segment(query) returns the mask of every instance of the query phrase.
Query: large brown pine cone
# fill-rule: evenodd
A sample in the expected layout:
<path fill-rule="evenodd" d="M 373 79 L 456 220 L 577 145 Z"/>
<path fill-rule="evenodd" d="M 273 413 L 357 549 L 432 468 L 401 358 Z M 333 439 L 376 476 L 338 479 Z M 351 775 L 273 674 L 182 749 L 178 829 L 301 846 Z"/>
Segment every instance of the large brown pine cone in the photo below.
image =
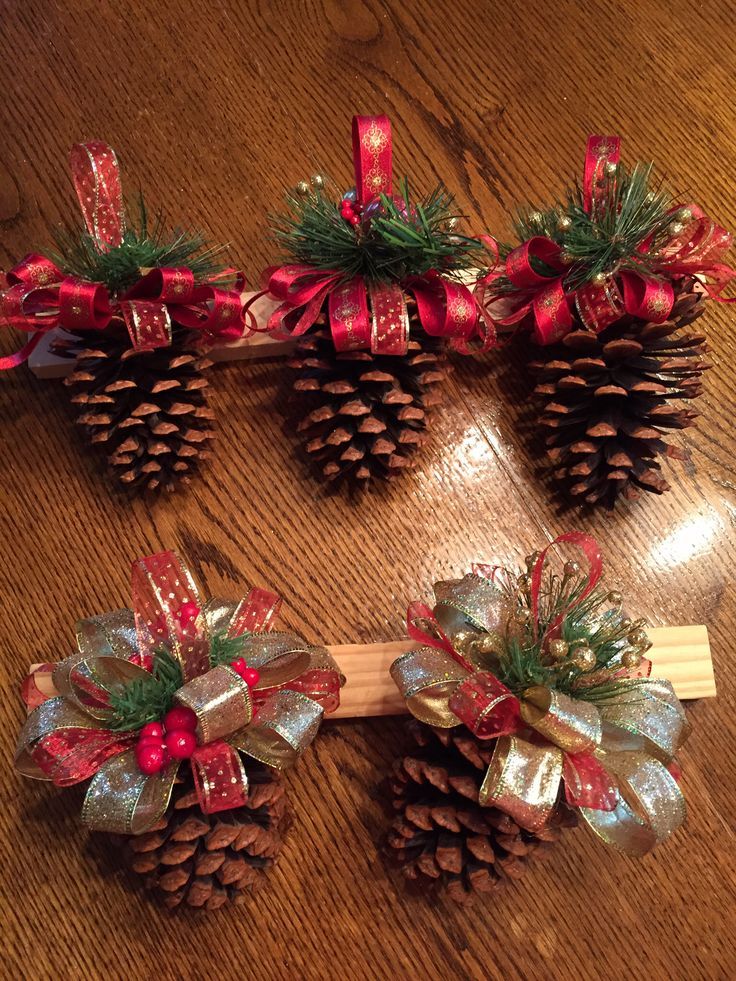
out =
<path fill-rule="evenodd" d="M 162 906 L 172 909 L 182 904 L 209 910 L 216 909 L 228 902 L 241 900 L 245 891 L 259 888 L 268 870 L 275 862 L 291 823 L 291 816 L 280 775 L 264 765 L 255 763 L 248 767 L 249 793 L 247 804 L 242 807 L 209 815 L 204 815 L 198 805 L 190 774 L 182 782 L 175 785 L 172 801 L 164 818 L 151 831 L 138 836 L 119 839 L 124 845 L 128 866 L 143 877 L 144 884 Z"/>
<path fill-rule="evenodd" d="M 211 364 L 192 343 L 191 332 L 175 328 L 171 346 L 152 350 L 135 351 L 126 337 L 105 333 L 87 334 L 64 348 L 65 356 L 76 356 L 75 368 L 65 383 L 73 389 L 72 402 L 83 409 L 77 419 L 90 443 L 102 445 L 106 454 L 108 465 L 115 478 L 131 490 L 173 490 L 178 482 L 187 483 L 200 469 L 207 456 L 206 447 L 213 435 L 213 410 L 207 406 L 207 381 L 203 373 Z"/>
<path fill-rule="evenodd" d="M 470 904 L 477 894 L 486 894 L 523 875 L 530 858 L 544 855 L 560 837 L 563 828 L 576 825 L 576 817 L 561 801 L 548 826 L 534 833 L 522 829 L 506 814 L 493 807 L 482 807 L 478 801 L 481 784 L 493 752 L 494 740 L 478 740 L 463 726 L 447 729 L 434 728 L 412 719 L 408 724 L 408 731 L 417 748 L 395 762 L 390 782 L 396 816 L 386 842 L 387 852 L 409 879 L 423 881 L 445 890 L 450 898 L 462 904 Z"/>
<path fill-rule="evenodd" d="M 558 345 L 543 349 L 545 360 L 536 360 L 529 366 L 539 381 L 535 391 L 542 411 L 539 421 L 546 431 L 545 442 L 555 476 L 576 500 L 612 507 L 619 494 L 634 500 L 643 491 L 661 493 L 670 488 L 656 459 L 662 456 L 683 458 L 682 450 L 665 442 L 664 434 L 692 426 L 698 414 L 688 404 L 702 392 L 701 375 L 708 366 L 705 361 L 705 335 L 688 333 L 684 328 L 702 314 L 704 307 L 703 293 L 693 279 L 684 279 L 676 288 L 678 293 L 670 319 L 661 325 L 626 316 L 596 335 L 579 324 Z"/>
<path fill-rule="evenodd" d="M 362 486 L 375 477 L 391 479 L 416 463 L 415 454 L 426 441 L 432 408 L 441 401 L 440 387 L 449 373 L 444 339 L 431 337 L 423 331 L 414 313 L 411 317 L 409 349 L 405 356 L 375 355 L 368 351 L 336 352 L 323 316 L 317 329 L 301 338 L 290 364 L 299 371 L 293 388 L 303 396 L 298 408 L 304 412 L 297 428 L 305 442 L 306 453 L 327 481 L 347 480 Z"/>

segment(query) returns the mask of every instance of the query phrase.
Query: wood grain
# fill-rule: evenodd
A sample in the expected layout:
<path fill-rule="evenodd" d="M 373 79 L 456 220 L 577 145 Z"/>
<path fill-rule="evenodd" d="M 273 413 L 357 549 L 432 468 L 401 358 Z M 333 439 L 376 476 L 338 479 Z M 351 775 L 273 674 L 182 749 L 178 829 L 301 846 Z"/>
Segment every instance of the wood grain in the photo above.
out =
<path fill-rule="evenodd" d="M 734 526 L 736 522 L 734 334 L 732 308 L 713 306 L 707 317 L 711 357 L 699 428 L 684 436 L 692 460 L 672 467 L 672 492 L 607 514 L 564 508 L 543 476 L 527 426 L 529 384 L 514 346 L 476 361 L 459 361 L 421 466 L 413 475 L 362 498 L 326 493 L 305 474 L 282 427 L 287 404 L 281 363 L 227 363 L 213 369 L 221 431 L 211 478 L 175 500 L 129 502 L 111 492 L 80 440 L 62 386 L 19 371 L 1 379 L 3 530 L 0 552 L 3 754 L 0 893 L 5 975 L 12 978 L 513 979 L 605 978 L 724 979 L 732 977 L 736 787 Z M 514 561 L 571 526 L 596 534 L 607 558 L 606 580 L 627 595 L 627 609 L 655 624 L 708 624 L 720 697 L 689 705 L 693 733 L 681 757 L 690 819 L 672 840 L 640 863 L 612 853 L 582 830 L 571 834 L 554 856 L 495 902 L 466 911 L 410 893 L 380 860 L 380 838 L 387 819 L 379 783 L 402 745 L 402 722 L 390 719 L 336 722 L 326 729 L 289 780 L 297 823 L 268 888 L 243 906 L 211 916 L 171 916 L 149 906 L 121 874 L 100 874 L 113 857 L 105 840 L 88 841 L 77 820 L 81 794 L 20 780 L 9 766 L 23 711 L 16 690 L 29 661 L 56 660 L 70 652 L 76 618 L 127 604 L 130 561 L 162 547 L 179 548 L 211 594 L 229 595 L 255 584 L 278 589 L 286 599 L 286 622 L 313 638 L 361 645 L 400 635 L 407 601 L 429 597 L 433 580 L 460 575 L 473 560 Z M 588 132 L 621 132 L 625 160 L 656 159 L 671 185 L 735 229 L 736 126 L 732 113 L 734 4 L 729 0 L 648 4 L 627 0 L 431 4 L 428 0 L 306 0 L 296 3 L 79 0 L 27 0 L 1 6 L 0 261 L 6 268 L 28 250 L 50 247 L 55 224 L 77 220 L 65 159 L 73 141 L 99 136 L 117 148 L 131 196 L 139 186 L 172 217 L 227 242 L 252 283 L 274 256 L 266 219 L 286 187 L 319 170 L 350 186 L 350 114 L 385 110 L 395 122 L 395 169 L 425 189 L 441 177 L 457 192 L 475 227 L 507 236 L 516 204 L 552 200 L 580 169 Z M 3 335 L 3 354 L 18 339 Z"/>

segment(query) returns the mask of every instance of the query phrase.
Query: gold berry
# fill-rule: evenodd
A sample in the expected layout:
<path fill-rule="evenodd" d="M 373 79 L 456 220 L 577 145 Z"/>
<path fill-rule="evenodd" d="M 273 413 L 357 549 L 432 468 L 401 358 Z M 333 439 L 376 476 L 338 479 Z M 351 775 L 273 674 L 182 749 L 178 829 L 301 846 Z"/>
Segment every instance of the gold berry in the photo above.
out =
<path fill-rule="evenodd" d="M 681 233 L 684 229 L 684 225 L 680 222 L 675 222 L 670 225 L 670 229 L 671 233 L 676 235 Z"/>
<path fill-rule="evenodd" d="M 608 602 L 614 605 L 621 605 L 623 601 L 623 596 L 619 591 L 615 590 L 611 590 L 608 594 L 607 598 Z"/>
<path fill-rule="evenodd" d="M 640 666 L 642 658 L 641 653 L 633 648 L 627 648 L 623 653 L 621 659 L 622 665 L 628 669 L 634 669 Z"/>
<path fill-rule="evenodd" d="M 616 173 L 617 169 L 617 164 L 612 161 L 608 161 L 605 165 L 605 170 L 607 174 L 612 175 Z"/>
<path fill-rule="evenodd" d="M 561 639 L 555 639 L 549 642 L 548 649 L 550 655 L 554 661 L 562 661 L 567 657 L 569 650 L 569 646 L 567 642 Z"/>
<path fill-rule="evenodd" d="M 607 279 L 606 273 L 599 272 L 594 274 L 592 278 L 593 283 L 600 286 L 604 285 Z"/>
<path fill-rule="evenodd" d="M 319 174 L 315 174 L 311 179 L 313 186 L 320 189 L 324 186 L 324 180 L 323 176 Z"/>
<path fill-rule="evenodd" d="M 528 216 L 528 220 L 530 223 L 538 225 L 542 223 L 543 217 L 541 213 L 537 211 L 532 211 Z"/>
<path fill-rule="evenodd" d="M 571 659 L 573 664 L 582 671 L 588 671 L 595 667 L 596 663 L 596 657 L 595 653 L 591 647 L 587 645 L 583 645 L 578 647 L 573 651 Z"/>
<path fill-rule="evenodd" d="M 563 231 L 569 230 L 572 224 L 572 221 L 570 217 L 566 215 L 562 215 L 558 220 L 557 224 L 558 230 Z"/>
<path fill-rule="evenodd" d="M 540 551 L 534 551 L 525 558 L 525 563 L 528 570 L 531 571 L 536 564 L 540 556 Z"/>
<path fill-rule="evenodd" d="M 296 189 L 299 195 L 304 196 L 308 194 L 310 189 L 308 183 L 305 181 L 301 181 L 296 185 Z"/>
<path fill-rule="evenodd" d="M 644 645 L 648 642 L 648 637 L 645 631 L 641 628 L 637 628 L 629 633 L 627 638 L 630 644 L 636 647 L 640 647 Z"/>
<path fill-rule="evenodd" d="M 564 568 L 564 572 L 565 576 L 570 577 L 577 576 L 580 572 L 580 567 L 579 563 L 573 560 L 565 561 Z"/>

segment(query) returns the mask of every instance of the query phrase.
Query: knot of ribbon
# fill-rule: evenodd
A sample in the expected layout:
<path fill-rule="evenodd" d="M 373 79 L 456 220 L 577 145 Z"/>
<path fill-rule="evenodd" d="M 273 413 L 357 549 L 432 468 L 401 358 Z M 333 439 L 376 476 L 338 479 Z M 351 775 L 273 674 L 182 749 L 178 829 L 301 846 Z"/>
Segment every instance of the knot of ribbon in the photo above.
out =
<path fill-rule="evenodd" d="M 467 286 L 434 269 L 421 276 L 410 276 L 399 282 L 367 279 L 358 274 L 347 280 L 338 269 L 324 269 L 301 263 L 268 268 L 264 273 L 264 292 L 281 302 L 269 319 L 265 330 L 298 337 L 315 325 L 325 302 L 334 345 L 337 352 L 370 349 L 374 354 L 403 355 L 408 351 L 410 324 L 406 301 L 409 294 L 414 298 L 419 319 L 427 335 L 447 337 L 453 349 L 468 353 L 470 341 L 478 335 L 483 339 L 483 347 L 491 346 L 494 339 L 474 294 Z M 392 134 L 390 120 L 384 116 L 354 116 L 352 127 L 357 207 L 367 216 L 378 211 L 382 196 L 392 196 Z M 486 235 L 480 239 L 491 252 L 496 250 L 495 242 Z"/>
<path fill-rule="evenodd" d="M 598 333 L 626 314 L 660 324 L 670 316 L 675 300 L 673 281 L 686 276 L 698 277 L 709 296 L 721 302 L 733 302 L 718 295 L 736 275 L 736 270 L 720 260 L 732 245 L 732 235 L 708 217 L 698 205 L 676 205 L 667 213 L 670 220 L 660 235 L 648 234 L 639 245 L 635 254 L 600 277 L 602 281 L 588 281 L 576 286 L 570 285 L 571 261 L 559 243 L 544 235 L 533 236 L 510 252 L 500 268 L 484 279 L 484 310 L 499 328 L 528 324 L 537 342 L 543 345 L 555 343 L 573 329 L 576 313 L 585 328 Z M 616 177 L 610 178 L 620 160 L 620 137 L 593 135 L 588 140 L 583 179 L 583 209 L 595 221 L 598 210 L 611 207 L 606 195 Z M 511 284 L 512 293 L 497 293 L 493 284 L 502 276 Z"/>
<path fill-rule="evenodd" d="M 675 778 L 674 754 L 689 733 L 683 710 L 669 681 L 636 676 L 621 666 L 610 675 L 615 684 L 600 687 L 594 699 L 584 684 L 571 695 L 544 685 L 531 685 L 516 694 L 498 678 L 500 661 L 509 654 L 508 643 L 513 643 L 514 609 L 508 593 L 498 584 L 498 569 L 482 568 L 460 580 L 435 584 L 435 609 L 414 602 L 408 610 L 409 634 L 424 646 L 398 657 L 390 671 L 412 714 L 420 721 L 443 729 L 463 725 L 492 749 L 479 796 L 480 804 L 504 811 L 523 828 L 535 831 L 547 824 L 563 793 L 567 802 L 606 843 L 633 855 L 642 855 L 673 832 L 685 819 L 685 803 Z M 598 554 L 594 540 L 578 532 L 557 538 L 581 546 L 590 560 Z M 545 562 L 546 550 L 537 557 L 532 574 L 531 594 L 534 599 L 534 580 Z M 591 563 L 586 590 L 592 591 L 600 571 Z M 560 624 L 551 623 L 540 643 L 545 646 L 556 634 Z M 578 593 L 570 610 L 582 602 Z"/>
<path fill-rule="evenodd" d="M 113 296 L 104 284 L 65 274 L 47 257 L 34 253 L 28 255 L 5 275 L 7 288 L 0 292 L 0 325 L 27 332 L 32 336 L 18 352 L 0 359 L 0 370 L 14 367 L 25 362 L 44 334 L 57 328 L 73 331 L 105 330 L 115 318 L 125 323 L 133 347 L 138 349 L 164 347 L 171 343 L 172 323 L 199 332 L 204 344 L 239 339 L 245 330 L 245 314 L 241 296 L 245 278 L 234 270 L 224 270 L 202 284 L 189 267 L 143 269 L 141 278 L 120 296 Z M 86 227 L 96 249 L 103 253 L 123 245 L 126 224 L 118 162 L 113 149 L 100 141 L 74 145 L 70 155 L 71 173 Z M 217 285 L 227 279 L 228 286 Z"/>
<path fill-rule="evenodd" d="M 65 787 L 91 779 L 82 808 L 82 820 L 92 829 L 135 835 L 150 829 L 165 813 L 182 760 L 174 759 L 152 776 L 140 771 L 133 748 L 139 732 L 114 728 L 113 697 L 152 676 L 145 666 L 163 646 L 180 668 L 182 683 L 173 696 L 173 705 L 189 709 L 196 718 L 196 747 L 189 760 L 199 804 L 205 814 L 242 806 L 248 797 L 247 757 L 280 769 L 293 765 L 315 736 L 324 713 L 335 711 L 344 679 L 326 648 L 310 646 L 293 633 L 271 630 L 282 602 L 276 595 L 256 588 L 238 603 L 214 599 L 201 605 L 192 577 L 175 553 L 165 552 L 135 562 L 132 573 L 133 610 L 122 610 L 81 621 L 77 629 L 78 651 L 55 666 L 45 665 L 38 670 L 51 673 L 56 696 L 43 697 L 34 675 L 28 678 L 23 692 L 29 704 L 35 704 L 19 735 L 15 764 L 21 773 Z M 217 638 L 226 643 L 240 637 L 238 648 L 261 678 L 251 687 L 229 663 L 212 664 L 211 651 Z"/>

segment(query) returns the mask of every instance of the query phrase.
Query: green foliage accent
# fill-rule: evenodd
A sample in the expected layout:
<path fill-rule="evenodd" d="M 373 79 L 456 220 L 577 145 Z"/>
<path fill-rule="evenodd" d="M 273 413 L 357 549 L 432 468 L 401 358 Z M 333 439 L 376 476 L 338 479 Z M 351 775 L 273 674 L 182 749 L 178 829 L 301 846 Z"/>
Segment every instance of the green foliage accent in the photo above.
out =
<path fill-rule="evenodd" d="M 541 591 L 536 633 L 531 612 L 531 599 L 526 578 L 508 574 L 502 587 L 512 603 L 518 618 L 509 624 L 504 652 L 490 668 L 515 695 L 521 695 L 526 688 L 537 685 L 549 687 L 580 699 L 591 701 L 611 697 L 631 685 L 626 679 L 613 679 L 612 675 L 621 668 L 620 655 L 630 647 L 629 634 L 644 627 L 643 619 L 633 622 L 624 616 L 618 607 L 611 608 L 608 592 L 598 587 L 585 599 L 579 600 L 587 582 L 586 577 L 548 573 Z M 560 639 L 568 643 L 571 655 L 578 646 L 589 646 L 595 654 L 595 666 L 582 670 L 569 658 L 555 663 L 541 644 L 549 627 L 569 605 L 560 627 Z"/>
<path fill-rule="evenodd" d="M 155 650 L 153 657 L 153 670 L 149 677 L 138 679 L 125 686 L 122 692 L 110 695 L 110 704 L 114 714 L 108 728 L 116 731 L 126 731 L 137 730 L 149 722 L 160 721 L 172 705 L 175 692 L 182 686 L 183 680 L 179 664 L 164 648 Z"/>
<path fill-rule="evenodd" d="M 209 657 L 211 667 L 215 667 L 223 664 L 228 665 L 242 655 L 247 640 L 250 635 L 247 633 L 239 636 L 230 638 L 223 634 L 216 635 L 212 640 L 210 648 Z"/>
<path fill-rule="evenodd" d="M 75 230 L 62 231 L 56 235 L 57 254 L 50 256 L 64 273 L 104 284 L 113 295 L 120 294 L 132 286 L 143 274 L 142 270 L 152 268 L 186 266 L 191 269 L 197 282 L 205 282 L 226 268 L 224 260 L 225 246 L 208 247 L 204 235 L 199 232 L 186 232 L 179 229 L 167 232 L 163 215 L 160 211 L 150 223 L 144 199 L 140 194 L 137 221 L 128 223 L 122 244 L 102 252 L 92 236 L 86 231 L 79 233 Z M 222 285 L 227 286 L 227 280 L 223 280 Z"/>
<path fill-rule="evenodd" d="M 312 189 L 308 194 L 289 193 L 286 198 L 287 212 L 272 217 L 274 237 L 284 251 L 281 261 L 302 263 L 322 269 L 338 269 L 346 281 L 359 274 L 370 281 L 398 282 L 412 275 L 420 276 L 433 269 L 451 275 L 481 264 L 487 259 L 485 248 L 478 239 L 457 234 L 454 230 L 455 222 L 460 218 L 454 198 L 442 184 L 420 200 L 413 200 L 407 179 L 400 184 L 400 194 L 393 198 L 381 194 L 380 206 L 357 226 L 350 225 L 340 214 L 340 202 L 327 195 L 321 187 Z"/>
<path fill-rule="evenodd" d="M 613 173 L 606 173 L 600 199 L 589 214 L 585 211 L 583 189 L 578 185 L 569 190 L 565 200 L 546 210 L 527 208 L 518 214 L 514 228 L 521 242 L 540 235 L 549 238 L 561 247 L 570 267 L 564 279 L 564 286 L 572 291 L 598 275 L 608 275 L 626 268 L 635 268 L 647 272 L 651 267 L 648 254 L 637 251 L 642 242 L 651 235 L 653 241 L 647 253 L 654 254 L 672 233 L 671 226 L 682 219 L 679 215 L 671 212 L 675 202 L 659 182 L 652 187 L 653 164 L 637 163 L 630 172 L 620 163 Z M 503 276 L 493 286 L 498 293 L 513 293 L 518 289 Z M 532 260 L 533 266 L 540 274 L 555 275 L 554 271 L 537 260 Z M 499 249 L 504 259 L 514 246 L 506 244 Z"/>

